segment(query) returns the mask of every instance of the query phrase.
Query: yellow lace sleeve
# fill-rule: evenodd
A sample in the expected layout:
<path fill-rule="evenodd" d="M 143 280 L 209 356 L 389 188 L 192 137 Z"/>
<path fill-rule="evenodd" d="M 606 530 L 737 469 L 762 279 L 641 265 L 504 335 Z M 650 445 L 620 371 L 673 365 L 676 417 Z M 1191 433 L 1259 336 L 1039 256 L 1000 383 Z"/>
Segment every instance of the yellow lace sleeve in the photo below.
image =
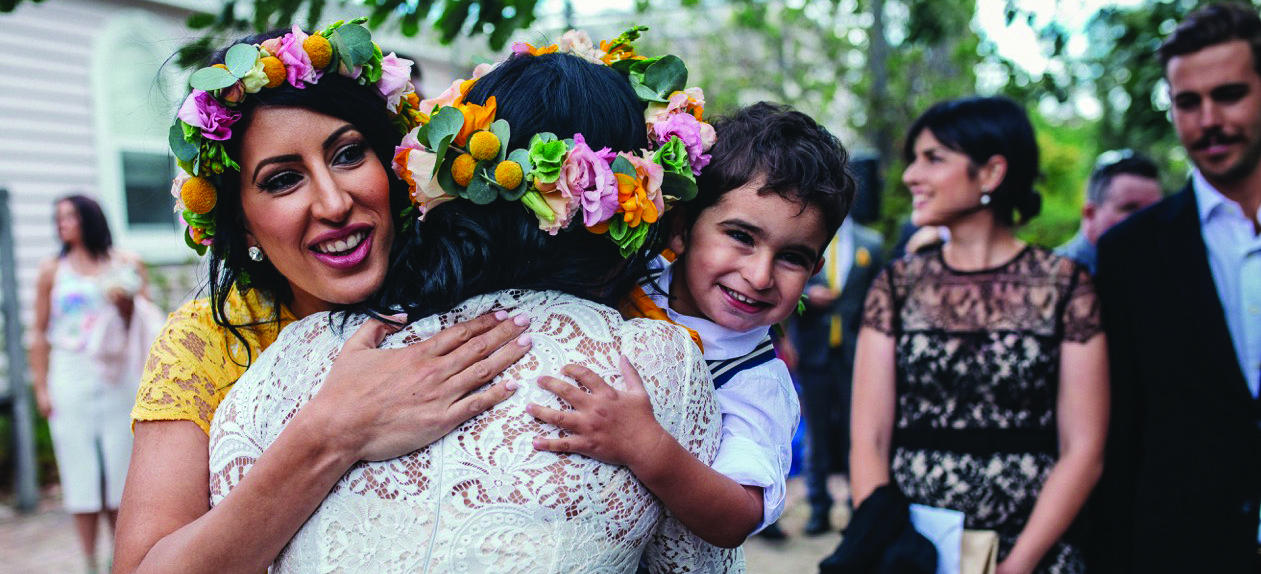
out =
<path fill-rule="evenodd" d="M 244 373 L 248 361 L 253 359 L 275 340 L 280 329 L 293 318 L 283 307 L 278 325 L 271 303 L 253 291 L 244 295 L 234 290 L 228 297 L 225 309 L 230 321 L 237 325 L 255 325 L 238 329 L 246 340 L 246 345 L 214 321 L 209 299 L 198 299 L 187 303 L 171 314 L 161 333 L 152 345 L 132 412 L 133 427 L 136 421 L 191 420 L 208 434 L 215 410 L 233 383 Z"/>

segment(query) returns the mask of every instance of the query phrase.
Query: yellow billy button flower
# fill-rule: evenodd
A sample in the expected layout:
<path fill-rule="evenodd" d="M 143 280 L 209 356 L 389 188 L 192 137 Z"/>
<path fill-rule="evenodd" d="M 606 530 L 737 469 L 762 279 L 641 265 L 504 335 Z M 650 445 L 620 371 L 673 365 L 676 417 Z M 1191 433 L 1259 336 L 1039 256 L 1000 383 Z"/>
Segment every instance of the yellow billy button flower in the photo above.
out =
<path fill-rule="evenodd" d="M 497 165 L 494 173 L 497 184 L 506 189 L 511 190 L 516 189 L 520 184 L 524 176 L 522 166 L 518 163 L 510 160 L 501 162 Z"/>
<path fill-rule="evenodd" d="M 215 207 L 217 200 L 217 194 L 215 188 L 206 178 L 194 176 L 185 181 L 181 188 L 180 197 L 186 209 L 197 214 L 205 214 L 209 212 Z"/>
<path fill-rule="evenodd" d="M 501 144 L 498 138 L 494 133 L 487 131 L 480 131 L 475 133 L 470 136 L 468 150 L 474 159 L 478 161 L 482 161 L 493 158 L 498 154 Z"/>
<path fill-rule="evenodd" d="M 278 58 L 273 56 L 268 56 L 261 59 L 263 70 L 267 78 L 267 83 L 263 86 L 266 88 L 274 88 L 280 86 L 286 79 L 286 71 L 284 63 Z"/>
<path fill-rule="evenodd" d="M 473 177 L 476 161 L 472 155 L 465 153 L 457 157 L 452 164 L 452 177 L 456 183 L 462 187 L 468 186 Z"/>
<path fill-rule="evenodd" d="M 313 67 L 318 70 L 322 70 L 328 66 L 331 60 L 332 54 L 332 49 L 329 41 L 320 34 L 314 34 L 306 38 L 303 42 L 303 49 L 307 54 L 311 61 Z"/>

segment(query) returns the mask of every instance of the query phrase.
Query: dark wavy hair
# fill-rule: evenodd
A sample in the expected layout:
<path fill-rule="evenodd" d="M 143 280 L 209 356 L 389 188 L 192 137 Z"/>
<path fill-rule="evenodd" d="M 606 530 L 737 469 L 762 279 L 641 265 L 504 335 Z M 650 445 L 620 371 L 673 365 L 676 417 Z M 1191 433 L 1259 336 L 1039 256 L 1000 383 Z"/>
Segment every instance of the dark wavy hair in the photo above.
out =
<path fill-rule="evenodd" d="M 403 137 L 390 118 L 384 98 L 370 85 L 363 85 L 338 73 L 325 73 L 317 83 L 307 83 L 304 89 L 296 89 L 287 82 L 276 88 L 263 89 L 247 96 L 236 109 L 243 116 L 232 128 L 232 137 L 224 143 L 229 157 L 239 161 L 242 141 L 249 128 L 255 113 L 260 107 L 280 106 L 301 108 L 343 120 L 353 125 L 365 138 L 389 175 L 391 212 L 395 214 L 395 228 L 400 222 L 397 216 L 409 202 L 407 186 L 390 171 L 395 147 Z M 292 298 L 292 291 L 288 281 L 269 260 L 254 262 L 247 257 L 246 224 L 242 211 L 240 194 L 242 175 L 239 171 L 228 170 L 210 178 L 219 193 L 214 211 L 215 239 L 209 251 L 208 287 L 215 322 L 228 329 L 247 349 L 246 366 L 253 356 L 238 328 L 256 326 L 258 323 L 234 324 L 226 314 L 226 301 L 233 287 L 255 289 L 270 296 L 280 304 L 288 304 Z M 268 39 L 284 35 L 289 29 L 279 29 L 246 37 L 212 54 L 203 65 L 222 63 L 228 48 L 238 43 L 259 44 Z M 279 308 L 270 321 L 278 320 Z"/>
<path fill-rule="evenodd" d="M 1194 53 L 1214 45 L 1240 40 L 1247 42 L 1253 57 L 1253 69 L 1261 76 L 1261 17 L 1254 6 L 1237 3 L 1219 3 L 1205 6 L 1189 14 L 1162 43 L 1156 52 L 1163 71 L 1167 71 L 1169 61 L 1175 57 Z"/>
<path fill-rule="evenodd" d="M 606 237 L 587 232 L 578 216 L 569 227 L 553 235 L 540 229 L 536 215 L 520 203 L 498 200 L 482 206 L 463 199 L 440 204 L 427 213 L 425 221 L 404 229 L 383 289 L 368 310 L 379 314 L 406 311 L 410 320 L 447 311 L 469 298 L 509 288 L 559 291 L 615 307 L 645 273 L 647 264 L 661 250 L 663 242 L 658 223 L 641 249 L 624 259 L 615 244 Z M 511 128 L 509 148 L 525 148 L 535 133 L 550 132 L 564 139 L 581 132 L 591 148 L 633 152 L 648 145 L 643 105 L 621 73 L 564 53 L 539 56 L 521 55 L 512 57 L 478 80 L 465 99 L 478 105 L 495 96 L 498 119 L 506 120 Z"/>
<path fill-rule="evenodd" d="M 80 194 L 72 194 L 60 198 L 54 201 L 54 206 L 63 202 L 69 202 L 74 209 L 79 221 L 81 242 L 93 259 L 103 259 L 107 257 L 110 249 L 113 245 L 111 232 L 102 209 L 96 200 Z M 70 249 L 69 245 L 63 242 L 60 251 L 61 256 L 67 255 Z"/>
<path fill-rule="evenodd" d="M 1041 212 L 1041 195 L 1032 187 L 1040 175 L 1038 146 L 1033 127 L 1024 108 L 1007 97 L 970 97 L 939 102 L 933 105 L 916 120 L 908 131 L 903 150 L 904 158 L 909 164 L 914 158 L 915 140 L 926 129 L 943 145 L 970 158 L 969 175 L 975 177 L 979 168 L 995 156 L 1002 156 L 1008 164 L 1002 182 L 991 192 L 991 200 L 987 207 L 993 211 L 997 221 L 1006 226 L 1015 226 L 1017 213 L 1020 223 L 1026 223 Z"/>
<path fill-rule="evenodd" d="M 685 218 L 685 226 L 690 229 L 704 210 L 718 203 L 725 194 L 764 177 L 762 192 L 771 192 L 800 205 L 803 212 L 809 207 L 818 210 L 825 227 L 825 243 L 817 247 L 821 253 L 852 207 L 858 189 L 848 166 L 848 153 L 836 137 L 810 117 L 785 105 L 760 102 L 718 118 L 712 124 L 719 136 L 710 151 L 711 159 L 698 178 L 698 194 L 677 216 Z"/>

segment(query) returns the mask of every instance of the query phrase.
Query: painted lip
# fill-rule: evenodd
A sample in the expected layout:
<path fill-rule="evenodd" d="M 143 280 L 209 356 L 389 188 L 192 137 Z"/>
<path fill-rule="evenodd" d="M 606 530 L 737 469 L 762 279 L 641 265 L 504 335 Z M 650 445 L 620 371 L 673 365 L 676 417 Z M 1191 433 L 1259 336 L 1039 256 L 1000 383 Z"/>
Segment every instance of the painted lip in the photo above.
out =
<path fill-rule="evenodd" d="M 347 270 L 355 267 L 365 260 L 373 245 L 374 235 L 374 227 L 369 224 L 352 224 L 345 227 L 322 234 L 308 244 L 308 250 L 316 259 L 329 266 L 339 270 Z M 320 252 L 316 250 L 316 246 L 324 242 L 343 239 L 360 232 L 366 232 L 366 237 L 351 252 L 341 255 L 333 255 Z"/>
<path fill-rule="evenodd" d="M 740 312 L 751 314 L 759 313 L 770 307 L 770 303 L 758 300 L 753 304 L 746 303 L 735 298 L 732 294 L 737 292 L 743 297 L 750 299 L 754 299 L 744 294 L 719 284 L 720 289 L 728 306 Z"/>

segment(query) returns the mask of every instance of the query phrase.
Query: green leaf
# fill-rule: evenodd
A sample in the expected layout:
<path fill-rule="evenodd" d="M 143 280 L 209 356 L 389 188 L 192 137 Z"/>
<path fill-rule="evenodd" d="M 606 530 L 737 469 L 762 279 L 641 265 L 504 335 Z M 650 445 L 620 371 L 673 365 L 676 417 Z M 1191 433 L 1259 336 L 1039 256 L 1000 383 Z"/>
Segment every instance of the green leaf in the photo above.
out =
<path fill-rule="evenodd" d="M 666 102 L 672 93 L 685 89 L 688 75 L 687 67 L 677 56 L 667 55 L 660 58 L 646 69 L 643 74 L 642 84 L 654 91 L 659 99 L 654 101 Z"/>
<path fill-rule="evenodd" d="M 369 31 L 361 25 L 355 24 L 346 24 L 336 29 L 331 38 L 331 43 L 337 48 L 339 56 L 351 67 L 364 65 L 372 58 L 374 49 Z"/>
<path fill-rule="evenodd" d="M 446 135 L 438 144 L 438 146 L 435 151 L 438 158 L 446 159 L 446 154 L 455 135 Z M 444 162 L 442 161 L 435 162 L 434 171 L 431 175 L 431 177 L 438 172 Z"/>
<path fill-rule="evenodd" d="M 444 107 L 439 109 L 438 113 L 433 115 L 427 125 L 427 130 L 430 149 L 438 151 L 439 143 L 448 136 L 454 137 L 462 129 L 464 122 L 464 116 L 458 109 L 451 107 Z"/>
<path fill-rule="evenodd" d="M 190 78 L 190 86 L 196 89 L 209 92 L 229 87 L 235 84 L 238 80 L 229 71 L 221 68 L 213 67 L 207 67 L 199 70 L 192 74 Z"/>
<path fill-rule="evenodd" d="M 196 243 L 194 243 L 187 229 L 183 234 L 186 245 L 195 251 L 199 256 L 203 256 L 208 249 L 207 246 Z"/>
<path fill-rule="evenodd" d="M 488 130 L 497 137 L 500 143 L 499 151 L 496 157 L 497 161 L 502 161 L 506 158 L 510 132 L 509 123 L 505 120 L 500 119 L 493 122 Z"/>
<path fill-rule="evenodd" d="M 637 177 L 637 173 L 633 164 L 627 159 L 624 156 L 618 155 L 611 164 L 610 167 L 615 174 L 619 173 L 633 177 Z"/>
<path fill-rule="evenodd" d="M 486 164 L 490 162 L 481 162 L 474 168 L 474 175 L 463 197 L 477 204 L 482 205 L 488 204 L 495 200 L 499 195 L 498 190 L 489 182 L 493 180 L 493 173 L 487 175 Z"/>
<path fill-rule="evenodd" d="M 664 172 L 661 187 L 662 196 L 669 196 L 677 198 L 680 201 L 690 201 L 695 198 L 698 190 L 696 182 L 692 179 L 686 176 L 672 172 Z"/>
<path fill-rule="evenodd" d="M 237 44 L 230 47 L 225 56 L 225 64 L 228 68 L 228 71 L 236 78 L 242 78 L 252 69 L 259 58 L 259 49 L 249 44 Z"/>
<path fill-rule="evenodd" d="M 168 136 L 169 145 L 174 156 L 182 162 L 190 162 L 195 158 L 198 153 L 198 146 L 186 141 L 184 135 L 184 130 L 181 126 L 186 124 L 178 120 L 175 124 L 171 126 Z"/>

